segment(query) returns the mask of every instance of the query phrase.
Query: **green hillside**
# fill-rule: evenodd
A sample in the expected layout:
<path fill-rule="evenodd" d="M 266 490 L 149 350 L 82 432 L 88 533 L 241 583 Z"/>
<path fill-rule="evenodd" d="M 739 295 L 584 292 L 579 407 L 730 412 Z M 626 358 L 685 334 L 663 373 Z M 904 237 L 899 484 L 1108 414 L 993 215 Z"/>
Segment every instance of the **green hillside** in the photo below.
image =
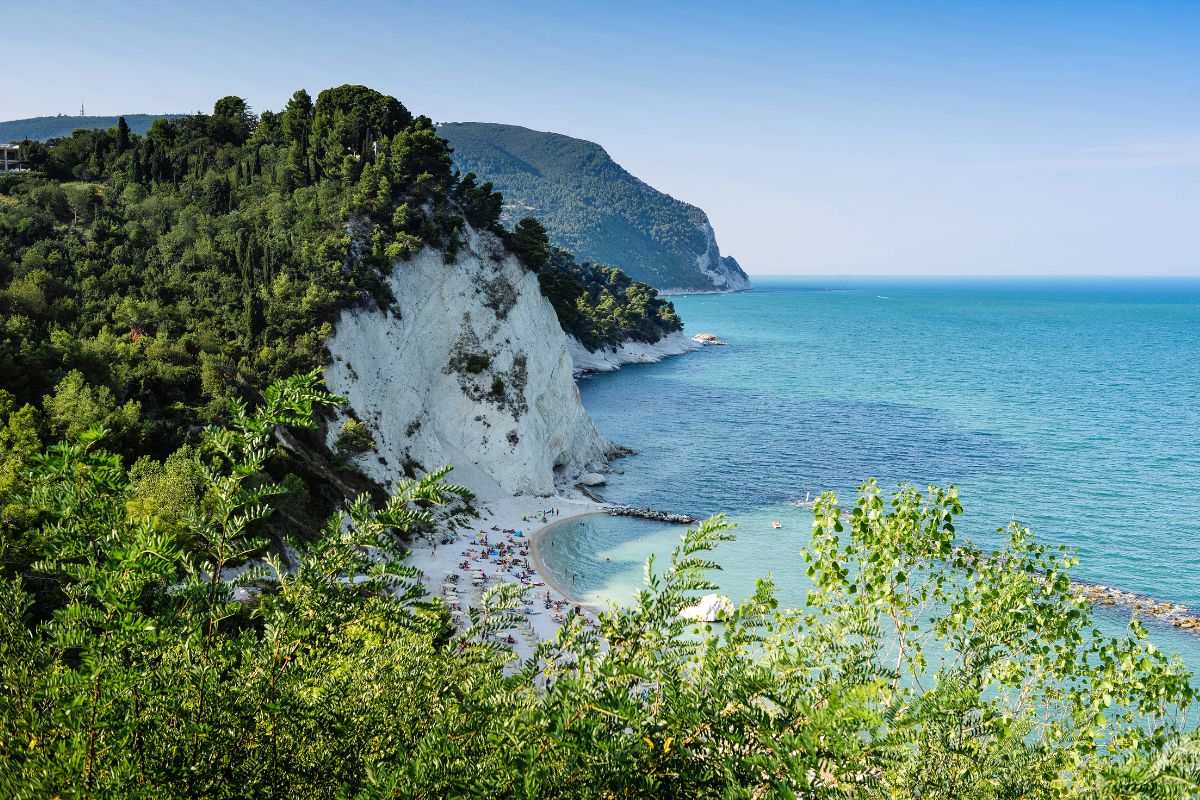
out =
<path fill-rule="evenodd" d="M 482 180 L 491 181 L 505 197 L 506 222 L 532 214 L 544 223 L 554 244 L 575 253 L 581 260 L 617 266 L 632 277 L 661 289 L 728 290 L 750 288 L 744 272 L 732 257 L 721 257 L 704 211 L 654 189 L 621 167 L 598 144 L 558 134 L 535 131 L 518 126 L 487 123 L 448 123 L 438 126 L 438 133 L 452 144 L 454 165 L 463 173 L 473 172 Z"/>
<path fill-rule="evenodd" d="M 69 136 L 76 130 L 106 130 L 117 125 L 118 116 L 79 116 L 57 115 L 6 121 L 0 121 L 0 142 L 17 142 L 25 140 L 45 141 L 49 139 Z M 124 115 L 131 132 L 137 134 L 146 134 L 156 119 L 180 119 L 183 115 L 177 114 L 130 114 Z"/>
<path fill-rule="evenodd" d="M 615 163 L 599 144 L 558 134 L 540 132 L 517 126 L 488 123 L 447 123 L 437 129 L 454 147 L 454 164 L 463 174 L 474 172 L 481 181 L 491 181 L 506 198 L 504 221 L 509 225 L 524 216 L 534 215 L 546 225 L 553 244 L 576 253 L 580 261 L 617 266 L 633 278 L 663 289 L 730 290 L 749 288 L 748 280 L 735 258 L 721 256 L 704 211 L 654 189 Z M 14 142 L 68 137 L 76 130 L 107 130 L 117 125 L 118 116 L 77 116 L 57 115 L 0 122 L 0 142 Z M 155 119 L 178 120 L 183 114 L 125 114 L 131 133 L 146 135 Z"/>
<path fill-rule="evenodd" d="M 236 397 L 259 398 L 270 382 L 320 367 L 327 358 L 324 343 L 343 309 L 369 302 L 387 308 L 394 301 L 387 276 L 399 264 L 427 246 L 442 249 L 448 262 L 455 260 L 465 225 L 492 231 L 538 275 L 567 330 L 593 347 L 631 339 L 652 342 L 682 327 L 670 303 L 625 276 L 583 270 L 552 254 L 545 231 L 535 219 L 526 220 L 511 234 L 499 225 L 502 197 L 453 173 L 447 146 L 426 117 L 413 117 L 396 99 L 352 85 L 322 92 L 315 101 L 299 91 L 283 112 L 253 116 L 236 96 L 219 100 L 212 113 L 155 122 L 144 137 L 121 127 L 87 131 L 22 148 L 29 172 L 0 176 L 0 423 L 7 419 L 6 404 L 44 411 L 43 435 L 70 438 L 96 423 L 111 429 L 107 444 L 131 460 L 146 455 L 161 457 L 192 442 L 202 426 L 227 420 L 229 402 Z M 0 483 L 0 538 L 9 487 L 26 466 L 16 465 Z"/>

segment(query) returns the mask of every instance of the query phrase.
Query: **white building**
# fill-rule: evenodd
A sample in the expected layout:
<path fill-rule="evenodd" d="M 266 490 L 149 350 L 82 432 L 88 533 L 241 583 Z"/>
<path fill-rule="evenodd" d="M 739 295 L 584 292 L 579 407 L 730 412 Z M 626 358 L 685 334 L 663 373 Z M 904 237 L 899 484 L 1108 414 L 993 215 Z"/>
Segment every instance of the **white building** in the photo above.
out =
<path fill-rule="evenodd" d="M 4 173 L 18 171 L 22 169 L 22 163 L 20 158 L 19 145 L 13 144 L 0 144 L 0 173 Z"/>

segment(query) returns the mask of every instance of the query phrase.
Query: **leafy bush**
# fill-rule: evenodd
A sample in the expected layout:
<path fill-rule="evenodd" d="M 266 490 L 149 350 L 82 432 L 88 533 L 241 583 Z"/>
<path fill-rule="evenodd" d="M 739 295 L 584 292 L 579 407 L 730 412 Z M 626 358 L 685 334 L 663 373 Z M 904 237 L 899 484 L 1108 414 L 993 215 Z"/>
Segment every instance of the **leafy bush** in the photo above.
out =
<path fill-rule="evenodd" d="M 375 443 L 366 425 L 361 420 L 350 418 L 342 425 L 335 442 L 335 456 L 344 463 L 375 449 Z"/>
<path fill-rule="evenodd" d="M 522 664 L 494 636 L 516 624 L 514 583 L 491 590 L 460 632 L 403 560 L 403 534 L 438 524 L 428 509 L 467 492 L 444 483 L 446 469 L 403 483 L 379 509 L 363 496 L 305 544 L 289 567 L 265 532 L 272 513 L 265 501 L 285 489 L 264 472 L 277 426 L 311 426 L 315 410 L 336 402 L 310 374 L 271 386 L 256 412 L 235 403 L 229 428 L 208 428 L 201 451 L 181 453 L 200 499 L 173 522 L 129 511 L 154 471 L 127 472 L 119 457 L 99 450 L 97 430 L 41 451 L 25 498 L 34 521 L 19 537 L 27 566 L 14 570 L 7 539 L 0 597 L 0 791 L 5 797 L 517 797 L 1184 798 L 1200 793 L 1200 740 L 1183 720 L 1193 695 L 1188 672 L 1147 643 L 1136 621 L 1124 638 L 1107 638 L 1092 629 L 1089 608 L 1068 580 L 1075 556 L 1038 544 L 1029 531 L 1013 525 L 1002 548 L 988 553 L 955 538 L 954 517 L 962 511 L 954 490 L 899 491 L 888 505 L 871 482 L 847 515 L 830 495 L 818 500 L 812 543 L 802 551 L 815 585 L 803 609 L 780 609 L 768 580 L 715 627 L 685 622 L 679 612 L 715 588 L 713 552 L 732 527 L 718 516 L 687 532 L 663 572 L 648 563 L 646 585 L 629 607 L 603 613 L 595 630 L 575 615 Z"/>

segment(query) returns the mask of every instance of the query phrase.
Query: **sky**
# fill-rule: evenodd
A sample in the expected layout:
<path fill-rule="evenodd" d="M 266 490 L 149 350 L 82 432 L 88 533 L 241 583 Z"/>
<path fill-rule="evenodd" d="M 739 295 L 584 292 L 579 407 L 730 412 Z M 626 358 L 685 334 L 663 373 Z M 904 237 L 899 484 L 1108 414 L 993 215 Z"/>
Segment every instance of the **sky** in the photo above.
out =
<path fill-rule="evenodd" d="M 292 92 L 358 82 L 396 96 L 413 112 L 441 121 L 493 121 L 553 131 L 598 142 L 624 167 L 651 185 L 708 211 L 723 252 L 737 257 L 749 274 L 1200 275 L 1200 0 L 948 2 L 537 2 L 253 2 L 48 2 L 7 4 L 5 54 L 10 76 L 0 88 L 0 119 L 77 112 L 82 101 L 89 114 L 206 112 L 224 94 L 244 96 L 255 109 L 280 109 Z"/>

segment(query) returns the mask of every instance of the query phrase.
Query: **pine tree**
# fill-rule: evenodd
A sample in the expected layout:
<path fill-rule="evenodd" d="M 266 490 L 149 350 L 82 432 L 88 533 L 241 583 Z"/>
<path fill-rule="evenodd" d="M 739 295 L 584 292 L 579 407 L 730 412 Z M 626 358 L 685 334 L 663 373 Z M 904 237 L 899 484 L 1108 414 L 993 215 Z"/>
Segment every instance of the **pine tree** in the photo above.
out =
<path fill-rule="evenodd" d="M 550 253 L 548 236 L 545 228 L 535 217 L 525 217 L 518 222 L 513 233 L 513 250 L 529 268 L 535 271 L 540 271 L 548 262 Z"/>

